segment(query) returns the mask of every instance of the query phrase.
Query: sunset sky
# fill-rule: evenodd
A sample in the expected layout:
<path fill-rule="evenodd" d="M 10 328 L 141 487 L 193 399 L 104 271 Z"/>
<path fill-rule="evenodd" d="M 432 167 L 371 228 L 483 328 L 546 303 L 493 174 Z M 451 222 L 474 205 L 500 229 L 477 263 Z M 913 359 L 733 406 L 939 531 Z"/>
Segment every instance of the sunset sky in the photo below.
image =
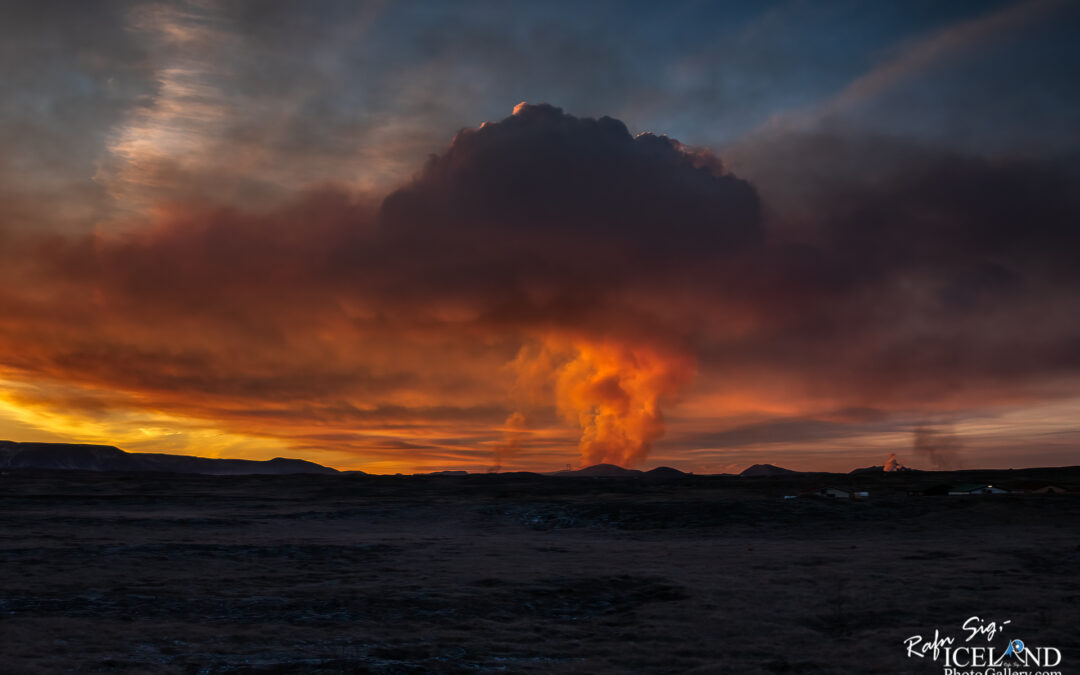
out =
<path fill-rule="evenodd" d="M 719 474 L 766 462 L 800 470 L 838 470 L 883 464 L 889 452 L 916 469 L 1080 465 L 1080 3 L 1049 0 L 1022 2 L 402 2 L 234 0 L 60 2 L 40 0 L 0 4 L 0 440 L 104 443 L 135 451 L 262 459 L 283 455 L 366 472 L 552 470 L 601 462 Z"/>

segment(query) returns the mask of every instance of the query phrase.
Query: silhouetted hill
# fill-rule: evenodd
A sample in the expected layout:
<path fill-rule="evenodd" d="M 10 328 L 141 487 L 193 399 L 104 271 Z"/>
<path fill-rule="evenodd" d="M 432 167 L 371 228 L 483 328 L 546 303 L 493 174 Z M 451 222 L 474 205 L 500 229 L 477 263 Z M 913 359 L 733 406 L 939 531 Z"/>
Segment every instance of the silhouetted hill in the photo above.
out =
<path fill-rule="evenodd" d="M 644 474 L 640 470 L 628 469 L 611 464 L 602 463 L 577 470 L 569 471 L 560 471 L 549 474 L 553 476 L 572 477 L 636 477 Z"/>
<path fill-rule="evenodd" d="M 754 464 L 744 470 L 738 475 L 742 477 L 756 477 L 771 476 L 794 475 L 801 472 L 791 470 L 773 465 L 769 464 Z"/>
<path fill-rule="evenodd" d="M 848 475 L 867 473 L 884 472 L 884 466 L 879 465 L 868 467 L 856 468 L 850 471 Z"/>
<path fill-rule="evenodd" d="M 661 466 L 645 472 L 645 476 L 652 478 L 677 478 L 687 475 L 686 473 L 674 468 L 665 466 Z"/>
<path fill-rule="evenodd" d="M 234 459 L 219 459 L 159 453 L 129 453 L 112 446 L 51 443 L 19 443 L 0 440 L 0 469 L 26 469 L 180 473 L 213 475 L 284 474 L 335 474 L 337 470 L 301 459 L 276 458 L 265 461 Z"/>

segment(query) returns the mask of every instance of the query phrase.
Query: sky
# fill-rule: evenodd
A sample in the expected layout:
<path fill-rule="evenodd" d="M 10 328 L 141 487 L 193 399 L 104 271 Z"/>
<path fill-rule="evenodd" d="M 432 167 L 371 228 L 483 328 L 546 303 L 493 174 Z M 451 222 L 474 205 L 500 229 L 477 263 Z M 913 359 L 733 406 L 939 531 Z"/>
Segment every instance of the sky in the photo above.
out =
<path fill-rule="evenodd" d="M 666 465 L 700 473 L 736 472 L 754 462 L 830 472 L 883 464 L 891 452 L 906 466 L 925 469 L 1076 465 L 1080 460 L 1080 4 L 1061 0 L 985 2 L 404 2 L 233 0 L 59 2 L 0 4 L 0 439 L 113 444 L 126 450 L 262 459 L 285 455 L 368 472 L 555 470 L 604 462 L 642 468 Z"/>

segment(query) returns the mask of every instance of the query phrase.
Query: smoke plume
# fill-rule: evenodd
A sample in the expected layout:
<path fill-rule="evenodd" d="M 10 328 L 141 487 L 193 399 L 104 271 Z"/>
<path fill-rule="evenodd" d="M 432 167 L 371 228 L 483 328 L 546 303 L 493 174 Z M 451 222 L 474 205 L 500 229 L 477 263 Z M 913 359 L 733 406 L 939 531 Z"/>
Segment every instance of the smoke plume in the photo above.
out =
<path fill-rule="evenodd" d="M 960 468 L 961 464 L 958 454 L 962 447 L 962 443 L 958 438 L 951 434 L 927 427 L 916 427 L 913 433 L 913 449 L 915 454 L 928 460 L 936 469 L 949 470 Z"/>
<path fill-rule="evenodd" d="M 500 471 L 505 460 L 519 452 L 525 440 L 528 436 L 527 425 L 527 419 L 521 411 L 515 411 L 507 417 L 503 431 L 503 440 L 495 446 L 493 464 L 488 471 L 492 473 Z"/>
<path fill-rule="evenodd" d="M 692 373 L 692 366 L 685 357 L 674 356 L 650 349 L 605 342 L 601 343 L 578 343 L 573 346 L 576 355 L 558 371 L 556 386 L 556 397 L 559 410 L 567 420 L 576 422 L 581 428 L 579 448 L 583 462 L 588 465 L 603 462 L 626 466 L 636 465 L 646 458 L 654 442 L 663 436 L 665 427 L 661 404 L 664 398 L 674 396 L 686 384 Z"/>
<path fill-rule="evenodd" d="M 30 419 L 90 419 L 111 408 L 118 418 L 161 414 L 256 439 L 268 439 L 318 458 L 327 452 L 377 470 L 446 465 L 561 465 L 572 426 L 583 462 L 640 463 L 665 432 L 664 412 L 700 366 L 699 382 L 683 410 L 672 456 L 751 442 L 764 434 L 794 445 L 895 427 L 914 414 L 955 416 L 982 406 L 1023 405 L 1075 393 L 1080 376 L 1080 314 L 1066 311 L 1080 294 L 1077 162 L 993 161 L 872 137 L 795 136 L 745 146 L 736 176 L 714 156 L 661 135 L 633 134 L 618 120 L 579 118 L 547 105 L 523 106 L 503 120 L 462 131 L 409 182 L 384 197 L 327 187 L 254 210 L 178 198 L 131 222 L 129 230 L 87 236 L 13 231 L 21 206 L 0 202 L 0 380 L 0 389 L 23 392 L 19 410 Z M 914 430 L 915 461 L 942 468 L 956 467 L 959 441 L 930 428 Z M 123 422 L 126 437 L 102 437 L 104 443 L 143 443 L 143 429 L 161 427 L 160 445 L 178 443 L 167 426 Z M 736 429 L 693 437 L 728 420 Z"/>
<path fill-rule="evenodd" d="M 898 460 L 895 453 L 889 453 L 888 458 L 883 468 L 884 472 L 894 472 L 906 469 Z"/>
<path fill-rule="evenodd" d="M 534 404 L 544 406 L 543 396 L 553 396 L 556 410 L 564 420 L 580 428 L 579 449 L 583 466 L 601 463 L 633 466 L 646 459 L 652 445 L 666 433 L 662 406 L 678 395 L 695 373 L 695 359 L 687 353 L 649 345 L 634 345 L 610 339 L 546 337 L 540 344 L 524 346 L 512 364 L 518 372 L 517 398 L 524 398 L 522 391 L 529 391 Z M 496 464 L 506 452 L 518 450 L 522 433 L 518 432 L 513 442 L 509 439 L 496 448 Z M 521 415 L 515 412 L 511 419 Z"/>

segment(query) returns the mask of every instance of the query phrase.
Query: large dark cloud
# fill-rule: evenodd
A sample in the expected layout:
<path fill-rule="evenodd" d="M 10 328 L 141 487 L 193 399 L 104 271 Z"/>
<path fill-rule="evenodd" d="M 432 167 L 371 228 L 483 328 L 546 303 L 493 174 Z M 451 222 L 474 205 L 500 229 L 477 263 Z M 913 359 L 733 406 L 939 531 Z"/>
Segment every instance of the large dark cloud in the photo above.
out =
<path fill-rule="evenodd" d="M 699 342 L 707 359 L 720 365 L 776 368 L 794 374 L 835 368 L 862 386 L 884 375 L 922 381 L 943 374 L 1017 376 L 1075 365 L 1076 319 L 1056 304 L 1075 296 L 1078 255 L 1076 180 L 1067 166 L 962 157 L 881 138 L 790 137 L 763 147 L 747 167 L 764 197 L 765 221 L 756 187 L 724 170 L 717 157 L 647 133 L 633 138 L 617 119 L 578 119 L 548 105 L 522 106 L 513 117 L 460 132 L 445 153 L 431 159 L 414 181 L 389 195 L 378 209 L 334 191 L 312 194 L 270 214 L 254 215 L 223 209 L 177 207 L 153 227 L 119 237 L 43 238 L 20 259 L 50 261 L 21 272 L 53 291 L 52 300 L 63 302 L 92 287 L 97 303 L 72 310 L 92 324 L 94 316 L 206 321 L 237 335 L 256 334 L 268 344 L 283 345 L 349 303 L 364 309 L 362 323 L 369 331 L 560 327 L 603 333 L 646 331 Z M 1019 317 L 1042 319 L 1035 325 L 1016 326 Z"/>
<path fill-rule="evenodd" d="M 666 340 L 683 336 L 682 323 L 637 326 L 657 296 L 652 283 L 676 284 L 687 266 L 699 271 L 761 243 L 757 196 L 747 183 L 724 172 L 717 159 L 657 136 L 632 137 L 618 120 L 577 119 L 549 106 L 524 106 L 504 121 L 461 132 L 444 155 L 431 161 L 418 178 L 373 208 L 372 201 L 329 190 L 298 197 L 291 205 L 259 214 L 203 205 L 172 204 L 156 210 L 154 221 L 123 234 L 15 236 L 5 252 L 9 281 L 2 295 L 5 366 L 19 373 L 126 392 L 162 408 L 267 428 L 267 411 L 284 426 L 295 424 L 298 409 L 311 425 L 377 425 L 376 415 L 341 414 L 342 410 L 415 410 L 421 418 L 452 397 L 455 409 L 484 411 L 497 424 L 511 384 L 499 372 L 527 338 L 550 330 L 575 331 L 597 338 L 644 332 Z"/>
<path fill-rule="evenodd" d="M 445 153 L 431 158 L 416 180 L 386 197 L 378 216 L 378 244 L 395 266 L 396 290 L 404 297 L 444 296 L 473 304 L 486 320 L 505 325 L 566 324 L 587 329 L 590 322 L 605 326 L 657 323 L 638 300 L 676 283 L 675 293 L 684 292 L 688 274 L 706 282 L 702 274 L 715 265 L 761 245 L 763 238 L 758 197 L 750 184 L 728 173 L 712 153 L 688 149 L 672 139 L 643 133 L 634 138 L 619 120 L 575 118 L 550 105 L 522 105 L 507 119 L 460 132 Z"/>
<path fill-rule="evenodd" d="M 591 247 L 629 248 L 636 256 L 711 256 L 734 252 L 761 238 L 757 195 L 748 183 L 724 172 L 720 162 L 709 154 L 689 152 L 674 140 L 645 133 L 633 138 L 623 123 L 609 117 L 580 120 L 550 105 L 521 105 L 504 121 L 460 132 L 444 155 L 432 157 L 415 183 L 388 196 L 383 205 L 380 219 L 388 237 L 416 241 L 435 239 L 441 244 L 463 239 L 473 246 L 478 238 L 490 244 L 545 241 Z"/>
<path fill-rule="evenodd" d="M 985 160 L 879 138 L 790 137 L 761 145 L 736 178 L 712 155 L 654 135 L 632 136 L 618 120 L 576 118 L 549 106 L 524 106 L 502 121 L 463 131 L 409 183 L 380 202 L 331 190 L 300 196 L 289 206 L 262 213 L 180 204 L 157 211 L 156 221 L 123 235 L 8 237 L 0 298 L 3 365 L 29 378 L 44 377 L 128 393 L 147 405 L 226 421 L 312 443 L 407 418 L 410 428 L 452 424 L 455 414 L 480 439 L 513 410 L 506 397 L 514 378 L 503 369 L 527 340 L 553 332 L 632 345 L 646 342 L 698 358 L 702 389 L 763 401 L 774 395 L 808 402 L 790 436 L 843 433 L 813 418 L 818 411 L 862 406 L 887 411 L 933 407 L 969 410 L 983 403 L 1014 402 L 1069 393 L 1080 373 L 1080 331 L 1076 180 L 1070 164 Z M 709 443 L 747 442 L 746 436 L 720 434 Z"/>
<path fill-rule="evenodd" d="M 722 361 L 771 363 L 818 379 L 814 388 L 845 388 L 867 399 L 851 403 L 873 405 L 876 397 L 931 401 L 956 394 L 974 397 L 1004 395 L 1009 386 L 1041 389 L 1056 380 L 1059 384 L 1077 375 L 1080 323 L 1073 309 L 1080 285 L 1077 177 L 1072 164 L 962 156 L 885 137 L 787 136 L 758 146 L 742 164 L 761 193 L 768 212 L 769 237 L 761 272 L 750 272 L 744 298 L 761 327 L 752 345 L 716 344 L 716 357 Z"/>

